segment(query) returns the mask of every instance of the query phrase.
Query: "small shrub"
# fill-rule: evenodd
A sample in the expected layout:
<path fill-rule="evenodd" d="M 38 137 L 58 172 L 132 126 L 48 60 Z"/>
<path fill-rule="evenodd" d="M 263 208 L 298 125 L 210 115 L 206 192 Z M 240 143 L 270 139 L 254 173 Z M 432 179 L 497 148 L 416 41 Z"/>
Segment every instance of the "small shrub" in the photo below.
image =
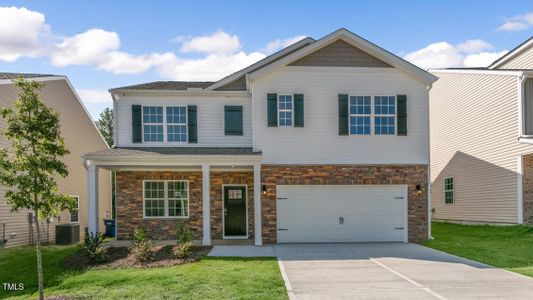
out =
<path fill-rule="evenodd" d="M 107 258 L 107 254 L 102 246 L 104 238 L 102 233 L 99 232 L 95 234 L 89 233 L 87 228 L 85 228 L 85 235 L 83 244 L 83 248 L 86 252 L 91 262 L 95 262 L 97 263 L 105 261 Z"/>
<path fill-rule="evenodd" d="M 180 244 L 188 243 L 192 241 L 192 231 L 182 223 L 178 222 L 177 227 L 177 243 Z"/>
<path fill-rule="evenodd" d="M 190 254 L 192 250 L 192 242 L 186 242 L 184 243 L 178 243 L 174 250 L 174 254 L 175 254 L 177 258 L 183 259 L 189 257 Z"/>
<path fill-rule="evenodd" d="M 146 232 L 142 229 L 135 229 L 132 240 L 132 244 L 129 250 L 130 254 L 137 262 L 145 262 L 151 260 L 153 255 L 152 250 L 154 245 L 152 241 L 146 239 Z"/>

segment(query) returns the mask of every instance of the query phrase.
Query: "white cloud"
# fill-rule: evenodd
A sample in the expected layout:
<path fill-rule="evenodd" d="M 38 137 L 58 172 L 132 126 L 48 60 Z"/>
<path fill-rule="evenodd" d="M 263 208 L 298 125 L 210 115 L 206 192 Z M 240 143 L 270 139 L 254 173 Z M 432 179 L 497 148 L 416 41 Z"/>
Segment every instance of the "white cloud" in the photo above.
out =
<path fill-rule="evenodd" d="M 9 7 L 0 7 L 0 18 L 1 22 L 0 29 L 0 60 L 8 62 L 12 62 L 22 57 L 27 56 L 31 57 L 38 56 L 43 49 L 41 44 L 49 35 L 49 27 L 45 22 L 45 16 L 41 13 L 29 10 L 25 8 Z"/>
<path fill-rule="evenodd" d="M 72 37 L 64 37 L 61 42 L 57 44 L 55 50 L 50 57 L 52 64 L 60 67 L 70 65 L 98 65 L 107 62 L 109 53 L 119 48 L 120 44 L 120 40 L 118 34 L 114 32 L 109 32 L 102 29 L 91 29 L 85 32 L 77 34 Z"/>
<path fill-rule="evenodd" d="M 284 48 L 293 44 L 307 37 L 307 36 L 303 35 L 299 35 L 290 38 L 282 39 L 277 39 L 273 41 L 268 43 L 262 51 L 268 54 L 273 53 Z"/>
<path fill-rule="evenodd" d="M 501 25 L 496 29 L 496 31 L 500 31 L 513 32 L 526 30 L 532 27 L 533 27 L 533 12 L 529 13 L 508 18 L 508 20 Z"/>
<path fill-rule="evenodd" d="M 81 99 L 86 105 L 95 104 L 112 104 L 112 99 L 109 92 L 107 90 L 101 89 L 78 89 L 76 90 Z"/>
<path fill-rule="evenodd" d="M 181 41 L 182 45 L 180 51 L 185 53 L 190 52 L 195 52 L 209 54 L 229 54 L 237 52 L 241 49 L 241 46 L 239 38 L 237 35 L 231 35 L 219 29 L 212 34 L 190 38 L 179 37 L 173 40 L 177 41 Z"/>
<path fill-rule="evenodd" d="M 433 68 L 462 67 L 485 67 L 508 51 L 490 52 L 485 51 L 493 48 L 492 45 L 482 40 L 468 40 L 455 46 L 445 41 L 431 44 L 423 48 L 407 54 L 404 58 L 424 69 Z"/>

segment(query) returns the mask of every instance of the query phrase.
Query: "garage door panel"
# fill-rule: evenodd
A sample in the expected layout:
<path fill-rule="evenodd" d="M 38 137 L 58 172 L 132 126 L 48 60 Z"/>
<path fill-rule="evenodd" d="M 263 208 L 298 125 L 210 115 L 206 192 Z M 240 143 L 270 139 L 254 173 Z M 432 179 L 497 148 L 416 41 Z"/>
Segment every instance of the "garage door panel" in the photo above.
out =
<path fill-rule="evenodd" d="M 277 185 L 277 208 L 278 242 L 366 242 L 389 241 L 401 242 L 406 241 L 407 223 L 406 203 L 407 199 L 407 187 L 403 185 L 381 185 L 377 186 L 361 185 L 339 185 L 311 186 L 293 185 L 289 186 Z"/>

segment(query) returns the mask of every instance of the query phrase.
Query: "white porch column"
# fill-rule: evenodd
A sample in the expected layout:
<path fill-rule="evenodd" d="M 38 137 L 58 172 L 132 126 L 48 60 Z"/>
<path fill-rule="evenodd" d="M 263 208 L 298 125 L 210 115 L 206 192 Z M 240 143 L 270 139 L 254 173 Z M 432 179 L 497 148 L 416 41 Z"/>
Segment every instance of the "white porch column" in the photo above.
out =
<path fill-rule="evenodd" d="M 88 227 L 89 233 L 96 234 L 99 230 L 99 201 L 98 176 L 98 172 L 99 168 L 91 163 L 87 168 L 87 178 L 88 194 L 87 192 L 88 200 Z"/>
<path fill-rule="evenodd" d="M 261 203 L 262 190 L 261 181 L 261 164 L 254 164 L 254 227 L 255 245 L 258 246 L 262 245 L 262 224 Z"/>
<path fill-rule="evenodd" d="M 203 221 L 203 238 L 202 243 L 204 246 L 211 245 L 210 220 L 210 166 L 205 163 L 202 167 L 202 195 L 203 203 L 202 207 Z"/>

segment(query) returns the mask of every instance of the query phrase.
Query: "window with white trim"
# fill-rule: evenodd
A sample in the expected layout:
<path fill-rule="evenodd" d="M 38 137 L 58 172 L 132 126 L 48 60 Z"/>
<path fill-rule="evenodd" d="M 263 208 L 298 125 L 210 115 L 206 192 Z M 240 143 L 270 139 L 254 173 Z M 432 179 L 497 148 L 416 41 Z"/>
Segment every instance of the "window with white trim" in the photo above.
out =
<path fill-rule="evenodd" d="M 279 95 L 278 100 L 278 114 L 279 126 L 292 126 L 293 124 L 293 96 L 291 95 Z"/>
<path fill-rule="evenodd" d="M 444 178 L 444 200 L 445 204 L 454 204 L 454 178 L 452 177 L 446 177 L 448 178 Z"/>
<path fill-rule="evenodd" d="M 70 222 L 73 223 L 78 223 L 79 221 L 79 196 L 71 196 L 75 198 L 76 206 L 76 207 L 71 210 L 70 213 Z"/>
<path fill-rule="evenodd" d="M 170 106 L 166 108 L 166 116 L 167 138 L 168 142 L 187 142 L 187 106 Z"/>
<path fill-rule="evenodd" d="M 143 106 L 143 138 L 144 142 L 163 142 L 163 106 Z"/>
<path fill-rule="evenodd" d="M 167 181 L 144 181 L 143 188 L 144 218 L 183 218 L 189 216 L 189 200 L 188 181 L 177 180 Z"/>
<path fill-rule="evenodd" d="M 350 134 L 355 135 L 371 135 L 371 123 L 371 96 L 349 96 L 349 122 Z"/>
<path fill-rule="evenodd" d="M 395 96 L 374 96 L 374 119 L 375 135 L 395 135 L 396 111 Z"/>

